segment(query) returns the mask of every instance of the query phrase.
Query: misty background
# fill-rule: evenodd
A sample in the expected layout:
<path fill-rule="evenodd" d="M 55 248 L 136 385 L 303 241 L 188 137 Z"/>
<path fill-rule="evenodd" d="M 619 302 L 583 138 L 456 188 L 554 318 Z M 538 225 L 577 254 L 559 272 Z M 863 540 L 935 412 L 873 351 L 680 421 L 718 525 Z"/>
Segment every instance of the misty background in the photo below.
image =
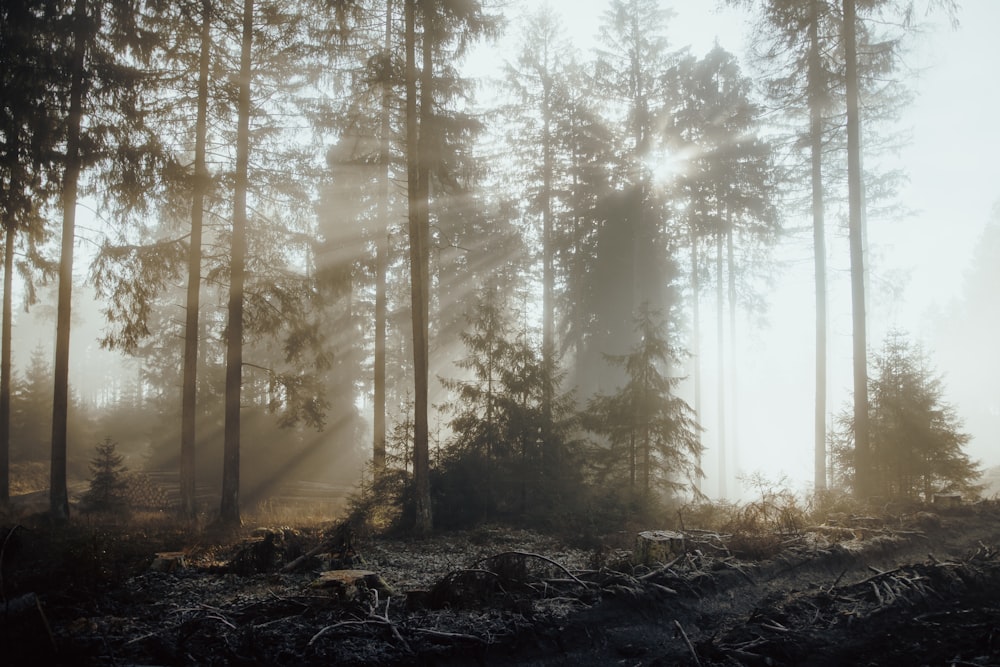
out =
<path fill-rule="evenodd" d="M 1000 80 L 993 74 L 1000 52 L 994 29 L 1000 24 L 1000 4 L 991 0 L 965 0 L 956 29 L 939 20 L 911 43 L 906 60 L 910 73 L 904 82 L 916 96 L 903 110 L 898 124 L 910 137 L 890 159 L 908 175 L 897 198 L 905 209 L 868 217 L 870 275 L 869 346 L 876 350 L 890 330 L 903 330 L 923 345 L 945 383 L 945 398 L 953 404 L 972 438 L 967 451 L 986 468 L 1000 465 L 1000 364 L 995 333 L 1000 321 L 1000 207 L 1000 125 L 994 120 L 1000 99 Z M 805 490 L 811 485 L 812 463 L 814 330 L 811 237 L 808 216 L 786 216 L 786 233 L 775 250 L 762 311 L 741 312 L 736 364 L 738 384 L 732 398 L 727 438 L 731 453 L 729 496 L 746 493 L 736 478 L 758 472 Z M 146 361 L 101 349 L 102 307 L 85 280 L 90 254 L 105 234 L 102 224 L 84 202 L 79 212 L 70 381 L 78 415 L 87 415 L 88 428 L 70 443 L 78 463 L 85 463 L 93 444 L 107 436 L 118 441 L 130 467 L 171 467 L 174 460 L 149 461 L 149 444 L 158 439 L 175 440 L 154 417 L 158 411 L 177 411 L 179 398 L 149 395 Z M 848 404 L 851 384 L 851 332 L 848 258 L 845 217 L 831 209 L 828 219 L 829 296 L 829 411 L 834 414 Z M 745 73 L 752 76 L 747 15 L 698 0 L 672 3 L 678 15 L 667 25 L 672 48 L 688 45 L 700 57 L 717 43 L 740 56 Z M 354 401 L 364 422 L 353 449 L 325 447 L 331 431 L 305 433 L 299 446 L 310 453 L 286 477 L 307 476 L 347 485 L 357 481 L 370 450 L 370 399 L 362 393 Z M 40 289 L 40 302 L 27 311 L 15 302 L 13 342 L 15 376 L 23 382 L 32 366 L 50 367 L 55 325 L 53 287 Z M 553 2 L 576 46 L 584 53 L 590 48 L 604 2 Z M 466 74 L 479 78 L 480 105 L 491 98 L 491 81 L 511 42 L 504 36 L 498 42 L 477 47 L 465 63 Z M 714 448 L 718 440 L 712 383 L 705 383 L 702 421 L 706 449 L 704 490 L 711 496 L 717 487 Z M 253 447 L 267 448 L 266 437 L 283 438 L 271 415 L 260 414 L 260 427 L 246 426 L 248 461 L 254 461 Z M 131 434 L 112 426 L 112 410 L 127 396 L 140 407 Z M 705 377 L 715 377 L 712 308 L 706 305 L 702 348 Z M 246 484 L 252 489 L 275 481 L 247 465 Z M 207 453 L 201 478 L 215 481 L 218 467 Z M 512 3 L 508 34 L 515 33 L 520 9 L 533 3 Z M 452 376 L 456 369 L 437 369 L 439 375 Z M 212 439 L 208 428 L 200 438 Z"/>

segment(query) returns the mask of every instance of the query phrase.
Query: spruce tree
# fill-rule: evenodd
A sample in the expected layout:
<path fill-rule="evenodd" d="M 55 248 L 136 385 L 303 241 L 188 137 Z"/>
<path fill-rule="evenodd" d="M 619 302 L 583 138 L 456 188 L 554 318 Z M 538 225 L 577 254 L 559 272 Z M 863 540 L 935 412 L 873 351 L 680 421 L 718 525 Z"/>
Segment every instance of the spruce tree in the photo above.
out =
<path fill-rule="evenodd" d="M 589 430 L 606 438 L 608 445 L 603 467 L 608 484 L 625 484 L 633 501 L 651 498 L 655 490 L 677 493 L 686 488 L 693 490 L 697 479 L 702 474 L 699 465 L 701 446 L 697 437 L 698 426 L 689 405 L 675 393 L 681 378 L 671 374 L 671 367 L 679 361 L 679 350 L 668 337 L 666 326 L 660 315 L 643 304 L 634 321 L 637 341 L 627 353 L 606 356 L 607 362 L 624 370 L 627 380 L 614 394 L 598 394 L 590 402 L 582 422 Z"/>
<path fill-rule="evenodd" d="M 869 404 L 870 463 L 868 472 L 874 495 L 930 501 L 934 493 L 945 491 L 975 492 L 975 481 L 979 475 L 978 465 L 970 459 L 964 450 L 970 439 L 955 408 L 945 400 L 943 382 L 931 366 L 927 354 L 921 347 L 910 342 L 904 333 L 895 330 L 887 336 L 880 352 L 873 354 L 868 390 Z M 856 456 L 857 437 L 852 411 L 844 409 L 831 436 L 838 478 L 847 483 L 858 484 Z"/>
<path fill-rule="evenodd" d="M 127 511 L 128 507 L 126 493 L 128 487 L 127 470 L 124 464 L 124 457 L 117 452 L 117 443 L 107 436 L 104 441 L 96 445 L 95 454 L 90 463 L 91 478 L 88 490 L 82 498 L 83 505 L 88 511 L 114 513 L 122 513 Z"/>

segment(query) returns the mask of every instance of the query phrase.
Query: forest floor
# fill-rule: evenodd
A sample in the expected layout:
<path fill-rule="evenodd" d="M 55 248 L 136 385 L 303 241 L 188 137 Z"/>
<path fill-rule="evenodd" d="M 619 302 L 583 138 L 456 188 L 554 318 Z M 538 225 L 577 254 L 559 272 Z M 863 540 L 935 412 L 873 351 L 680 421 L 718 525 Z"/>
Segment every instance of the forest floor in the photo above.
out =
<path fill-rule="evenodd" d="M 79 517 L 64 526 L 51 527 L 42 516 L 0 517 L 0 610 L 0 661 L 4 664 L 135 665 L 695 665 L 1000 665 L 1000 503 L 986 501 L 941 512 L 918 511 L 884 516 L 841 516 L 824 524 L 753 537 L 687 528 L 677 554 L 648 566 L 633 564 L 627 535 L 585 545 L 525 530 L 493 526 L 472 531 L 441 533 L 422 540 L 381 537 L 356 538 L 342 525 L 288 528 L 270 526 L 221 536 L 159 518 L 117 523 Z"/>

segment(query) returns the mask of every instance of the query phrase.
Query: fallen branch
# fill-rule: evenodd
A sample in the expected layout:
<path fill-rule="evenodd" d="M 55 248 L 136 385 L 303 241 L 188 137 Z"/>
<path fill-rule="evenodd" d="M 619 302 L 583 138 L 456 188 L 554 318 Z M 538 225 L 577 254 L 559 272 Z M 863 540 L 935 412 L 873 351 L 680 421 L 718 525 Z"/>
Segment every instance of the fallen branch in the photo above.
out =
<path fill-rule="evenodd" d="M 701 663 L 697 653 L 687 634 L 681 624 L 675 619 L 674 624 L 685 642 L 694 660 L 696 666 L 700 667 Z"/>
<path fill-rule="evenodd" d="M 488 642 L 483 638 L 468 634 L 447 632 L 423 628 L 416 628 L 412 631 L 433 637 L 450 640 L 459 640 L 472 641 L 478 643 L 487 644 Z"/>
<path fill-rule="evenodd" d="M 878 570 L 873 567 L 869 567 L 869 568 L 877 573 L 857 583 L 861 585 L 871 582 L 881 577 L 882 577 L 894 574 L 901 570 L 900 566 L 891 570 L 883 571 Z"/>
<path fill-rule="evenodd" d="M 674 559 L 667 563 L 636 578 L 642 581 L 646 580 L 654 576 L 670 571 L 670 568 L 681 560 L 685 556 L 683 554 L 674 558 Z"/>
<path fill-rule="evenodd" d="M 772 630 L 777 632 L 786 633 L 791 632 L 791 630 L 777 622 L 778 621 L 771 621 L 762 623 L 761 627 Z"/>
<path fill-rule="evenodd" d="M 383 615 L 375 613 L 374 608 L 370 610 L 368 618 L 359 620 L 343 621 L 326 626 L 322 628 L 314 634 L 307 644 L 309 646 L 313 645 L 320 637 L 327 633 L 342 627 L 364 627 L 370 625 L 374 625 L 388 628 L 393 636 L 404 648 L 407 653 L 412 655 L 414 653 L 409 644 L 399 631 L 395 624 L 388 619 L 388 612 L 390 600 L 387 597 L 385 605 L 385 611 Z"/>
<path fill-rule="evenodd" d="M 562 571 L 576 583 L 585 588 L 589 587 L 586 583 L 580 579 L 564 566 L 551 558 L 534 553 L 518 551 L 509 551 L 478 560 L 475 565 L 479 565 L 489 560 L 498 559 L 507 556 L 518 556 L 526 558 L 535 558 L 551 564 Z"/>
<path fill-rule="evenodd" d="M 830 591 L 836 588 L 844 576 L 850 568 L 849 564 L 848 566 L 843 569 L 834 582 L 831 586 Z"/>
<path fill-rule="evenodd" d="M 306 553 L 294 559 L 282 567 L 280 571 L 282 573 L 288 573 L 297 570 L 301 565 L 309 559 L 317 555 L 327 551 L 331 548 L 329 543 L 324 541 Z"/>

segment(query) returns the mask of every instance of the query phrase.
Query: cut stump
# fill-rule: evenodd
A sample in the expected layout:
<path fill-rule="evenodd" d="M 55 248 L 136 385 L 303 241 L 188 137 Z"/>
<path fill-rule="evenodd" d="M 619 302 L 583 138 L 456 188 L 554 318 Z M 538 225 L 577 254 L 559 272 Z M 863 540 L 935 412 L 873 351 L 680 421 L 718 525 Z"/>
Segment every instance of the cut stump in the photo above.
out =
<path fill-rule="evenodd" d="M 637 535 L 633 557 L 635 564 L 652 565 L 659 563 L 665 563 L 685 553 L 685 539 L 683 535 L 673 531 L 655 530 L 641 532 Z"/>

